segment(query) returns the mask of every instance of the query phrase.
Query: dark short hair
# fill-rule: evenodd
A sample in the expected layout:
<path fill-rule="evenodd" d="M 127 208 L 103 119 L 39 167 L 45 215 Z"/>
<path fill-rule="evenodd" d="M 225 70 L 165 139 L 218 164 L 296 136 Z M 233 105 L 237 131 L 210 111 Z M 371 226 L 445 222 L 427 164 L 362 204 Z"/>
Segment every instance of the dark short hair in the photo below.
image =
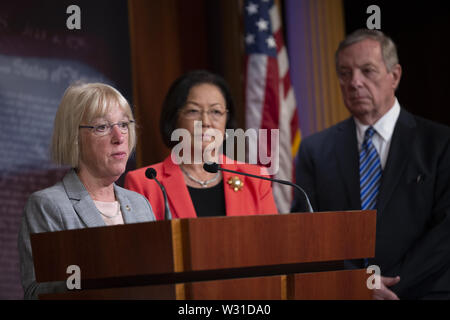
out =
<path fill-rule="evenodd" d="M 194 70 L 183 75 L 177 79 L 175 81 L 171 86 L 164 100 L 160 118 L 160 131 L 163 141 L 167 147 L 171 148 L 177 144 L 177 141 L 171 141 L 172 132 L 177 128 L 177 123 L 179 115 L 179 110 L 185 106 L 189 93 L 192 87 L 203 84 L 208 84 L 215 85 L 221 92 L 224 98 L 228 111 L 227 116 L 226 129 L 236 129 L 235 110 L 234 103 L 228 86 L 225 80 L 219 75 L 203 70 Z"/>

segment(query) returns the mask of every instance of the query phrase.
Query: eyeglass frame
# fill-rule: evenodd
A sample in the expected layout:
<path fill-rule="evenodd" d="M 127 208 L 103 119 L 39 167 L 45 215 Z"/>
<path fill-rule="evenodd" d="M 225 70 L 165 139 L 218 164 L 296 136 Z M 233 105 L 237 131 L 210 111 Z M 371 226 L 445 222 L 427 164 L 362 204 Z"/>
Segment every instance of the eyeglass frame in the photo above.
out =
<path fill-rule="evenodd" d="M 98 136 L 105 136 L 111 133 L 114 126 L 126 123 L 127 125 L 125 133 L 119 126 L 119 131 L 123 134 L 128 134 L 129 130 L 129 125 L 133 124 L 136 122 L 133 120 L 129 120 L 127 121 L 120 121 L 116 123 L 109 124 L 102 124 L 95 126 L 81 125 L 80 124 L 79 129 L 83 128 L 90 129 Z M 104 133 L 100 133 L 95 130 L 103 126 L 105 126 L 109 129 Z"/>

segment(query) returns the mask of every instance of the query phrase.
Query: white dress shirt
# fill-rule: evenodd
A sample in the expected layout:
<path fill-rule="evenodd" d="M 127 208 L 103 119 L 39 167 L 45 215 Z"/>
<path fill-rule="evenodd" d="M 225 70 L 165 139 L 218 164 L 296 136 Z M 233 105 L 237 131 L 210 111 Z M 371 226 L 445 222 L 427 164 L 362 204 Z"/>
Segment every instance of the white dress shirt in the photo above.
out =
<path fill-rule="evenodd" d="M 395 125 L 400 113 L 400 106 L 396 97 L 393 107 L 373 125 L 375 132 L 374 136 L 372 138 L 372 142 L 380 158 L 382 168 L 384 169 L 386 163 L 391 142 L 392 135 L 395 127 Z M 358 150 L 361 151 L 362 145 L 364 139 L 365 133 L 369 125 L 363 125 L 359 120 L 355 118 L 358 146 Z"/>

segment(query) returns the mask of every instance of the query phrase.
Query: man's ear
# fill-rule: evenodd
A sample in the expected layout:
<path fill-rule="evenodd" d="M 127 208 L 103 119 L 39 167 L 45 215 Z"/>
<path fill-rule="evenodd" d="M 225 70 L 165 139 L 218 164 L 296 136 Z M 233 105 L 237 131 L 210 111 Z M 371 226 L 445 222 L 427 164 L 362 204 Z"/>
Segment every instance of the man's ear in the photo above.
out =
<path fill-rule="evenodd" d="M 400 64 L 397 64 L 393 66 L 391 72 L 393 79 L 393 87 L 394 91 L 396 90 L 399 84 L 402 72 L 402 68 L 401 68 Z"/>

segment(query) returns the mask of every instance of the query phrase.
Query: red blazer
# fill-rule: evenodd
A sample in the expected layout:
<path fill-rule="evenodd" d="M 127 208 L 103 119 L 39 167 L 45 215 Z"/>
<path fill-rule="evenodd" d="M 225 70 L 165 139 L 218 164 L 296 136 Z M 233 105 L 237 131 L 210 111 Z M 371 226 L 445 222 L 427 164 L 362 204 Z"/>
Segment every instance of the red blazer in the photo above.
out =
<path fill-rule="evenodd" d="M 278 213 L 272 192 L 271 183 L 264 180 L 242 176 L 238 176 L 244 183 L 243 189 L 235 192 L 226 182 L 234 175 L 227 172 L 223 172 L 224 187 L 224 192 L 226 207 L 226 216 L 233 216 L 259 214 L 276 214 Z M 153 168 L 157 171 L 157 178 L 166 189 L 169 205 L 173 218 L 193 218 L 197 217 L 196 212 L 181 170 L 178 165 L 174 164 L 169 156 L 162 162 L 149 166 Z M 145 196 L 149 201 L 155 214 L 157 220 L 164 220 L 164 198 L 161 190 L 156 182 L 145 177 L 145 172 L 148 167 L 142 168 L 128 172 L 125 178 L 125 188 L 139 193 Z M 234 161 L 232 165 L 224 163 L 220 166 L 227 169 L 258 175 L 261 175 L 260 166 L 241 163 Z M 225 157 L 223 159 L 227 159 L 233 161 Z"/>

